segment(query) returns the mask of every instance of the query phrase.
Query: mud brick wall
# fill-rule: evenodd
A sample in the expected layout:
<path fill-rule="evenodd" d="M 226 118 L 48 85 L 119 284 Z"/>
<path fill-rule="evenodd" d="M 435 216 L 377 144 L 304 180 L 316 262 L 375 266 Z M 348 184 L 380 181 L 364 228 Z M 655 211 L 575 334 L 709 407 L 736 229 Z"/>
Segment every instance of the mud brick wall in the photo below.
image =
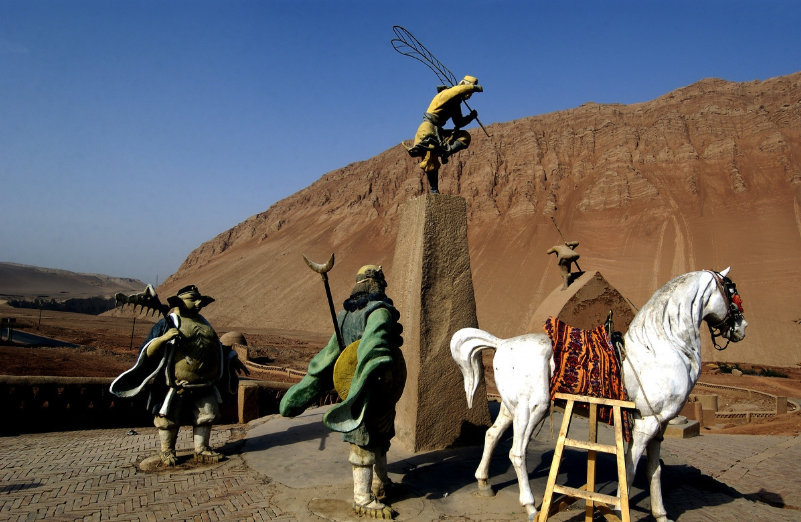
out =
<path fill-rule="evenodd" d="M 0 434 L 7 435 L 17 433 L 122 427 L 152 426 L 153 418 L 146 411 L 147 393 L 131 399 L 118 398 L 108 391 L 113 378 L 35 376 L 0 376 L 0 413 L 4 422 L 0 424 Z M 236 396 L 227 397 L 222 409 L 223 417 L 221 423 L 237 422 Z"/>

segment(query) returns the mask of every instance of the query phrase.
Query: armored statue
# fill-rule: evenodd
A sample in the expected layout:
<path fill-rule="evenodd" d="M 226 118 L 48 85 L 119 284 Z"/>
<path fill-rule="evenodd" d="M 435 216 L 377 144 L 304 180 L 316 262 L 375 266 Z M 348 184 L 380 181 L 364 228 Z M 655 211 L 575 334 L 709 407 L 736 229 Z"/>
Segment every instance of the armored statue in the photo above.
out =
<path fill-rule="evenodd" d="M 295 417 L 316 401 L 321 395 L 334 388 L 343 400 L 324 414 L 323 422 L 330 430 L 343 433 L 343 440 L 350 443 L 349 461 L 351 465 L 354 485 L 353 509 L 358 514 L 376 518 L 392 518 L 394 512 L 390 506 L 382 502 L 392 484 L 387 474 L 387 452 L 394 433 L 395 406 L 402 393 L 406 378 L 406 367 L 400 347 L 403 341 L 399 313 L 385 293 L 386 282 L 381 266 L 367 265 L 358 270 L 355 286 L 336 317 L 337 330 L 327 345 L 310 362 L 306 376 L 287 391 L 280 404 L 280 413 L 286 417 Z"/>
<path fill-rule="evenodd" d="M 221 390 L 232 394 L 236 390 L 237 372 L 248 372 L 232 349 L 222 345 L 215 330 L 199 312 L 215 299 L 202 295 L 194 284 L 178 290 L 176 295 L 168 298 L 168 305 L 162 305 L 151 286 L 143 293 L 130 296 L 127 302 L 158 310 L 164 315 L 153 327 L 141 348 L 136 364 L 113 381 L 110 387 L 111 392 L 120 397 L 133 397 L 144 390 L 148 391 L 147 409 L 154 415 L 154 424 L 158 430 L 160 442 L 160 461 L 168 467 L 177 464 L 176 442 L 180 425 L 193 425 L 194 461 L 210 463 L 219 461 L 222 455 L 209 446 L 212 424 L 220 418 Z"/>

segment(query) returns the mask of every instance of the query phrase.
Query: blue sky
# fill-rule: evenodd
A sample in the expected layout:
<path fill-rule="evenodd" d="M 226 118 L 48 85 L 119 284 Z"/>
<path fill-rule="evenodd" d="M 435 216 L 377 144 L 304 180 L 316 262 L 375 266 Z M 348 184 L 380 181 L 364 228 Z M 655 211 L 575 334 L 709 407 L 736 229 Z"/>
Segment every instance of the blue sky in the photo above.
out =
<path fill-rule="evenodd" d="M 760 80 L 801 71 L 801 3 L 792 1 L 519 1 L 405 2 L 312 0 L 274 1 L 0 0 L 0 261 L 137 278 L 156 283 L 172 274 L 193 248 L 308 185 L 331 170 L 372 157 L 412 136 L 438 82 L 433 74 L 421 64 L 392 51 L 392 25 L 404 25 L 459 77 L 472 73 L 486 89 L 470 102 L 486 125 L 575 107 L 587 102 L 627 104 L 646 101 L 707 77 L 736 81 Z"/>

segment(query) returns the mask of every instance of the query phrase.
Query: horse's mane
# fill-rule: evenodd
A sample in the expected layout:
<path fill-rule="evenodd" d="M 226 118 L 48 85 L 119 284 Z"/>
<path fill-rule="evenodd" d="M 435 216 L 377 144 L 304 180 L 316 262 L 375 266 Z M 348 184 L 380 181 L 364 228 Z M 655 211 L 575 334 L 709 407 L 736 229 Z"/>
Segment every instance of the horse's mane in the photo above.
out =
<path fill-rule="evenodd" d="M 637 349 L 636 345 L 650 351 L 658 352 L 668 349 L 679 350 L 692 360 L 700 357 L 700 334 L 699 329 L 705 304 L 708 300 L 707 293 L 711 291 L 710 286 L 714 284 L 714 279 L 708 271 L 697 271 L 683 274 L 671 280 L 655 292 L 633 319 L 626 334 L 626 350 Z"/>

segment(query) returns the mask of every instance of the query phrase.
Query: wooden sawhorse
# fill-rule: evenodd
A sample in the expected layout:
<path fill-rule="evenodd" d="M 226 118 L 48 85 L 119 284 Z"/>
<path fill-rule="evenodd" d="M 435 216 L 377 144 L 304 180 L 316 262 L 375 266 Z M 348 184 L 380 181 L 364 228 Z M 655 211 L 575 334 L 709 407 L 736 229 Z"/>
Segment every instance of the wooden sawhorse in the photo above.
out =
<path fill-rule="evenodd" d="M 626 476 L 625 456 L 623 444 L 622 421 L 621 408 L 635 408 L 634 402 L 561 393 L 556 393 L 554 398 L 566 400 L 563 419 L 555 449 L 538 522 L 544 522 L 551 516 L 567 507 L 579 497 L 586 500 L 585 522 L 591 522 L 596 502 L 602 505 L 596 506 L 607 520 L 620 521 L 611 508 L 619 502 L 623 522 L 630 522 L 629 505 L 629 494 Z M 587 450 L 587 484 L 582 488 L 574 488 L 555 484 L 559 470 L 564 446 Z M 596 455 L 599 451 L 616 455 L 619 489 L 619 497 L 594 492 L 595 480 Z M 589 435 L 587 442 L 567 438 L 575 401 L 589 404 Z M 597 435 L 598 409 L 599 405 L 612 407 L 615 433 L 615 446 L 606 445 L 597 443 Z M 572 499 L 568 501 L 561 501 L 552 506 L 554 493 L 560 493 Z"/>

